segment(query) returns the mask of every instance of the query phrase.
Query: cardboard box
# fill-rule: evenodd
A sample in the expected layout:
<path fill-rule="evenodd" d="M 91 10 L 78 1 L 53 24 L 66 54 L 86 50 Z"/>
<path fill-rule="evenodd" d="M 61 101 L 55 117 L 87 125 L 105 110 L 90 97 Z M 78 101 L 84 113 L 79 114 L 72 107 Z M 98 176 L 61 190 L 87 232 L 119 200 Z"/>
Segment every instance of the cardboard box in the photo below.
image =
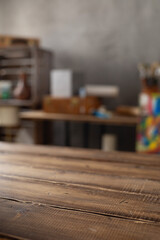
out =
<path fill-rule="evenodd" d="M 78 97 L 66 98 L 55 98 L 48 96 L 46 96 L 43 101 L 43 110 L 48 113 L 54 113 L 73 114 L 91 114 L 93 110 L 98 109 L 101 104 L 100 100 L 96 97 L 90 97 L 82 98 Z"/>

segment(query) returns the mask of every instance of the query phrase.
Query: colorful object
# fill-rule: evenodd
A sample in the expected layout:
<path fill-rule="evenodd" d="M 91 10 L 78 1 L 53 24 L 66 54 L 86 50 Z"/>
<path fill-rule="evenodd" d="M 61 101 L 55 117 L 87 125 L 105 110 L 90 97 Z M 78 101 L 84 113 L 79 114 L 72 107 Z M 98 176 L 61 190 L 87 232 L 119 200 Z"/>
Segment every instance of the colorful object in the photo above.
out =
<path fill-rule="evenodd" d="M 139 103 L 142 117 L 143 116 L 148 116 L 152 115 L 155 116 L 159 116 L 160 114 L 160 94 L 154 93 L 156 94 L 150 94 L 142 93 L 140 94 Z"/>
<path fill-rule="evenodd" d="M 153 97 L 153 102 L 152 100 L 153 108 L 153 115 L 156 116 L 160 116 L 160 94 L 154 94 Z"/>
<path fill-rule="evenodd" d="M 160 153 L 160 116 L 148 116 L 146 117 L 142 117 L 138 126 L 137 145 L 137 151 L 141 152 L 154 153 Z"/>
<path fill-rule="evenodd" d="M 137 151 L 141 152 L 156 153 L 160 153 L 160 94 L 151 94 L 149 95 L 142 93 L 140 97 L 141 117 L 140 122 L 138 126 L 137 145 Z"/>

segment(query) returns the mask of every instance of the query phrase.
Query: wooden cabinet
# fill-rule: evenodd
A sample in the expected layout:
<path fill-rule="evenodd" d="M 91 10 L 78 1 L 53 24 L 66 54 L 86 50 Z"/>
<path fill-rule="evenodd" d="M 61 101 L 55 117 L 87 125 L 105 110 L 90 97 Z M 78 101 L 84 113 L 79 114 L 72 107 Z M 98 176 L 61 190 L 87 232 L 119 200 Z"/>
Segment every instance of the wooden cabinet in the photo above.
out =
<path fill-rule="evenodd" d="M 8 80 L 12 81 L 12 89 L 14 89 L 16 85 L 20 75 L 23 71 L 27 76 L 27 81 L 31 88 L 31 95 L 30 99 L 24 100 L 18 100 L 13 98 L 9 99 L 0 99 L 0 105 L 12 105 L 24 107 L 30 107 L 34 108 L 38 106 L 42 101 L 42 96 L 48 94 L 49 90 L 49 79 L 50 71 L 52 67 L 52 54 L 50 51 L 42 49 L 37 47 L 20 46 L 18 47 L 14 47 L 0 48 L 0 79 L 4 80 Z"/>

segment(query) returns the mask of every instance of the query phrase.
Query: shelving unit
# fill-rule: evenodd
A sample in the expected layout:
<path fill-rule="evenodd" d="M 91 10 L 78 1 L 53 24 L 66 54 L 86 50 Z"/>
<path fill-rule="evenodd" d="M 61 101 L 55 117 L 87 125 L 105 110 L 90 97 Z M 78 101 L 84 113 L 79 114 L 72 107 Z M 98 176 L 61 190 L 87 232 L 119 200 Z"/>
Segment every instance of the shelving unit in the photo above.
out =
<path fill-rule="evenodd" d="M 28 107 L 32 106 L 33 102 L 32 100 L 25 100 L 11 99 L 4 99 L 6 100 L 0 99 L 0 105 L 4 105 L 2 106 L 8 105 L 21 106 Z"/>
<path fill-rule="evenodd" d="M 0 76 L 3 76 L 3 80 L 13 80 L 13 86 L 15 86 L 19 78 L 19 76 L 22 71 L 27 74 L 27 78 L 31 88 L 31 98 L 27 100 L 8 99 L 6 100 L 0 99 L 0 105 L 13 105 L 17 106 L 24 107 L 36 108 L 41 102 L 42 96 L 48 94 L 49 90 L 49 74 L 52 67 L 52 52 L 37 47 L 19 46 L 14 47 L 0 48 Z"/>

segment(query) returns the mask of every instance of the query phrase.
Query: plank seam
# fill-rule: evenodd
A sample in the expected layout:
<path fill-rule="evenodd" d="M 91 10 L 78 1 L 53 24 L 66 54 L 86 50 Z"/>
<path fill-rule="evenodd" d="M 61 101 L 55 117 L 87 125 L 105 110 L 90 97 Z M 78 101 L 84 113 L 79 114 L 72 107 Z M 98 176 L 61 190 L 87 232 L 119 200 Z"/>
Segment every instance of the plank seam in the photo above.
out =
<path fill-rule="evenodd" d="M 58 209 L 67 211 L 71 211 L 85 213 L 89 214 L 102 216 L 116 218 L 116 219 L 120 219 L 139 222 L 142 223 L 151 223 L 158 224 L 159 226 L 159 221 L 158 221 L 151 219 L 136 218 L 132 217 L 131 219 L 131 217 L 115 215 L 107 213 L 102 213 L 90 211 L 85 210 L 81 209 L 77 209 L 65 207 L 59 206 L 48 204 L 41 203 L 32 201 L 25 201 L 13 198 L 1 197 L 0 198 L 1 199 L 6 201 L 10 201 L 24 204 L 28 204 L 41 207 L 45 207 Z"/>

